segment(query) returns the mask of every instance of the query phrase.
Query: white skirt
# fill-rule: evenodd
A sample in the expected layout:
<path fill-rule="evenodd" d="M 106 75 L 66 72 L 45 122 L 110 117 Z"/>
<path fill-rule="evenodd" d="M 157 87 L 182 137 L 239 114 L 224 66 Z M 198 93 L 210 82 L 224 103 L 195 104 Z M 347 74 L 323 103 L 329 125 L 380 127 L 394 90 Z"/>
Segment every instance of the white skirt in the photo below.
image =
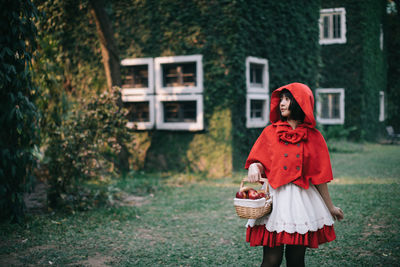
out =
<path fill-rule="evenodd" d="M 277 188 L 276 190 L 269 186 L 271 196 L 273 201 L 273 206 L 272 211 L 270 214 L 258 219 L 249 219 L 246 225 L 252 227 L 256 225 L 265 225 L 267 230 L 270 232 L 275 232 L 279 233 L 283 231 L 290 233 L 295 233 L 304 234 L 310 231 L 317 231 L 325 226 L 331 226 L 334 224 L 334 220 L 320 194 L 314 185 L 310 185 L 309 189 L 302 188 L 292 183 L 290 183 Z"/>

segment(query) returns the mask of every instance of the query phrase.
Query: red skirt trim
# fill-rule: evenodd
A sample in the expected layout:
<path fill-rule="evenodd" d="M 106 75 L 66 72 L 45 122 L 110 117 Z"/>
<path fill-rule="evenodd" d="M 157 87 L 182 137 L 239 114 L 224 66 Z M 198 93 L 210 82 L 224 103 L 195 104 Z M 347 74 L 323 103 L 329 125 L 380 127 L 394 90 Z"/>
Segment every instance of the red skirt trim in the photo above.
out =
<path fill-rule="evenodd" d="M 246 234 L 246 242 L 250 242 L 250 246 L 265 246 L 272 247 L 279 246 L 284 244 L 291 245 L 302 245 L 311 248 L 318 248 L 318 245 L 324 243 L 332 241 L 336 238 L 335 232 L 333 226 L 328 226 L 326 225 L 322 228 L 314 232 L 308 232 L 304 234 L 294 233 L 288 233 L 284 231 L 279 233 L 275 232 L 269 232 L 265 227 L 265 225 L 256 225 L 253 227 L 248 227 Z"/>

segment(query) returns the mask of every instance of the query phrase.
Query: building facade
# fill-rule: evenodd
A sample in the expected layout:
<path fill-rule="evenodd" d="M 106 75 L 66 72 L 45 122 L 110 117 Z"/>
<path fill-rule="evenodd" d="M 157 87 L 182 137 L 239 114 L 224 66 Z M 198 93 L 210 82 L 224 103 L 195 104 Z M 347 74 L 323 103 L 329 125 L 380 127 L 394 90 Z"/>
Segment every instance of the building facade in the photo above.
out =
<path fill-rule="evenodd" d="M 234 169 L 241 169 L 251 146 L 269 121 L 269 101 L 271 92 L 282 85 L 294 82 L 301 82 L 309 85 L 316 97 L 316 118 L 321 129 L 338 128 L 351 128 L 353 138 L 373 138 L 383 125 L 386 80 L 385 57 L 382 33 L 385 11 L 384 1 L 308 1 L 306 6 L 294 1 L 244 1 L 157 1 L 147 5 L 138 3 L 131 9 L 135 12 L 126 18 L 125 24 L 132 26 L 134 39 L 123 42 L 124 58 L 121 62 L 124 83 L 122 87 L 123 100 L 129 111 L 129 124 L 136 141 L 130 146 L 135 168 L 204 172 L 209 176 L 217 177 L 230 175 Z"/>

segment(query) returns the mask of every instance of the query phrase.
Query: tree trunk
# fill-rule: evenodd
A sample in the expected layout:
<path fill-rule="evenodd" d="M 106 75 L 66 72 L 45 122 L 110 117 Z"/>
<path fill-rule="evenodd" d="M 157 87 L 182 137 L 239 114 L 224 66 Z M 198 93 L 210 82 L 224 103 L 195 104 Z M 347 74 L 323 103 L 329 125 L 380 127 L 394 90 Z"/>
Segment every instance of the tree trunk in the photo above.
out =
<path fill-rule="evenodd" d="M 90 6 L 90 10 L 95 20 L 98 36 L 101 44 L 101 48 L 104 67 L 107 80 L 107 84 L 109 91 L 114 86 L 121 87 L 121 81 L 120 64 L 119 55 L 116 43 L 114 39 L 113 33 L 112 26 L 109 19 L 107 14 L 104 8 L 105 4 L 103 0 L 89 0 Z M 117 167 L 124 173 L 129 172 L 129 153 L 127 148 L 125 144 L 119 140 L 118 141 L 122 148 L 120 153 L 118 157 Z M 118 106 L 122 107 L 122 101 L 123 100 L 119 99 Z"/>
<path fill-rule="evenodd" d="M 121 86 L 121 79 L 120 68 L 119 55 L 117 47 L 114 39 L 112 27 L 109 20 L 108 16 L 104 8 L 105 5 L 103 0 L 89 0 L 91 8 L 90 10 L 95 20 L 98 36 L 101 44 L 101 48 L 104 67 L 107 80 L 107 85 L 110 90 L 114 86 Z"/>

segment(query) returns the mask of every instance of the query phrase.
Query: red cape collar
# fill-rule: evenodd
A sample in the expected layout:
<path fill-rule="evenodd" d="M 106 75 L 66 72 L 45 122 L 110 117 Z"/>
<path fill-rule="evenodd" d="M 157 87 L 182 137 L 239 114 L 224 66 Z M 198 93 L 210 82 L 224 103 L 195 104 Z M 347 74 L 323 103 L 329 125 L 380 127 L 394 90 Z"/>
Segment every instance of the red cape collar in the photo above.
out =
<path fill-rule="evenodd" d="M 288 142 L 294 144 L 299 142 L 303 140 L 307 140 L 307 128 L 309 128 L 309 126 L 308 125 L 303 123 L 303 124 L 298 125 L 296 129 L 292 129 L 292 128 L 288 122 L 279 121 L 273 124 L 276 128 L 276 132 L 279 139 L 284 142 Z"/>

